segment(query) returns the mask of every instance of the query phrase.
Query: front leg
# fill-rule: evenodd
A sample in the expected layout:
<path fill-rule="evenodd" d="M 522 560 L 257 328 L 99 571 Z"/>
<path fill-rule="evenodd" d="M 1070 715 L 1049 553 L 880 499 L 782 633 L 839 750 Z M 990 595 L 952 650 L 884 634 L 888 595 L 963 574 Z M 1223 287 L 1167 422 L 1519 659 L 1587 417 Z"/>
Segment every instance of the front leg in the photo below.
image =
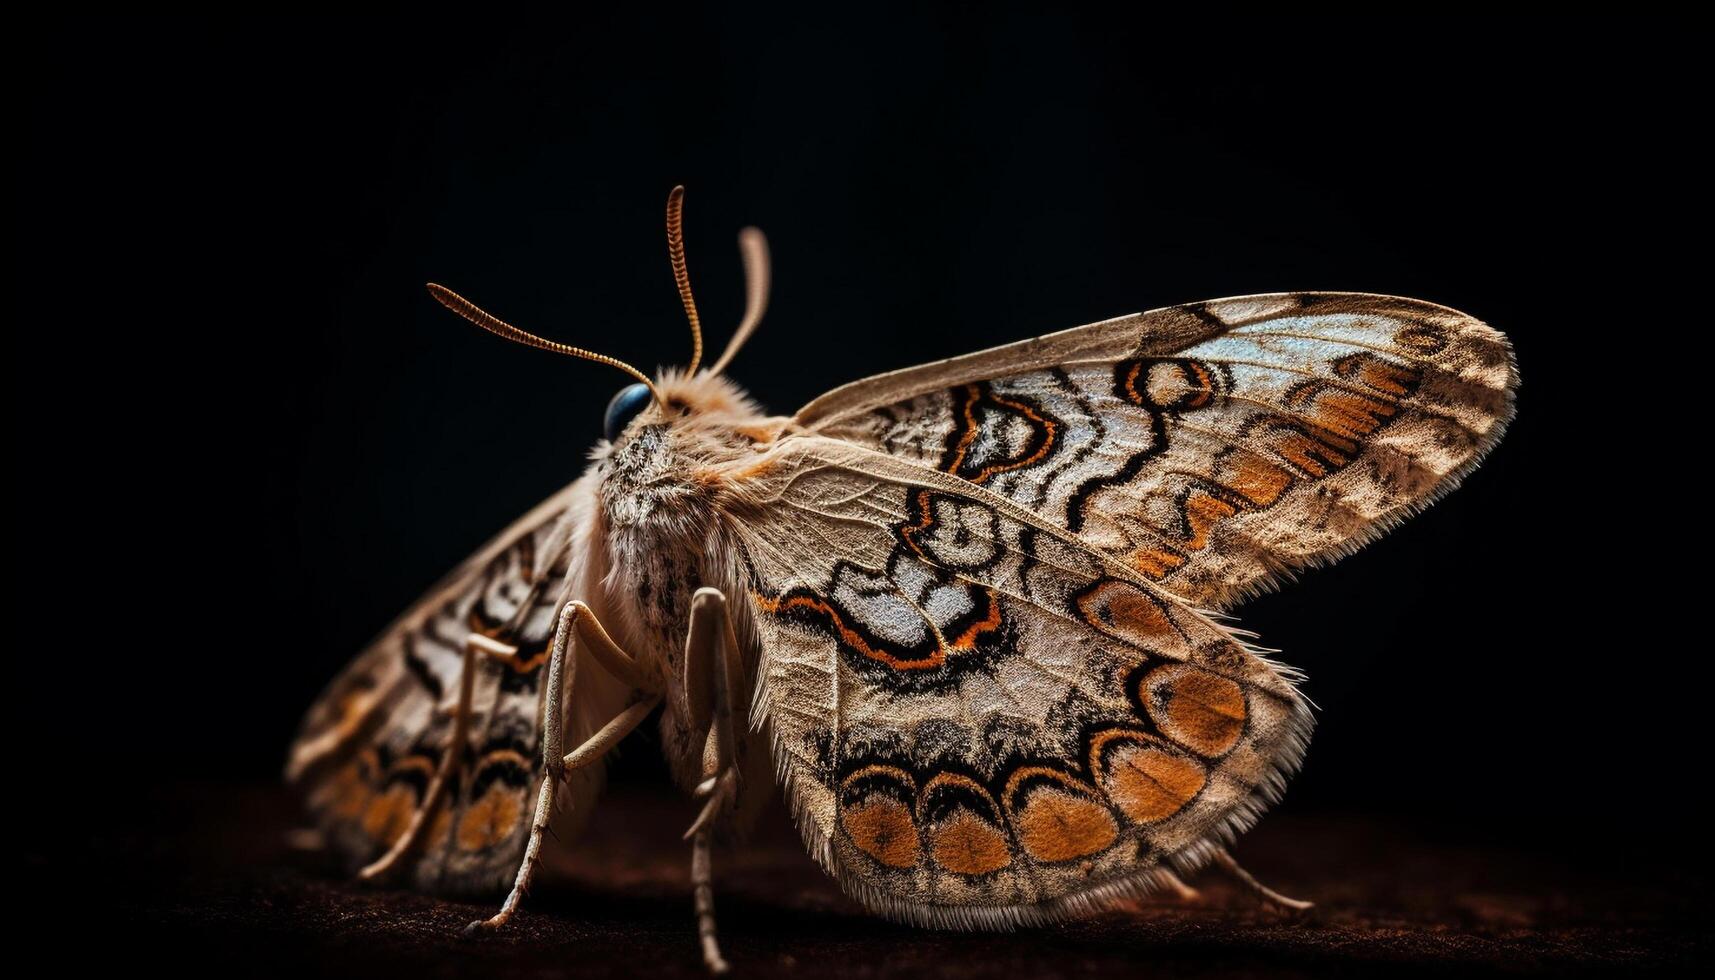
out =
<path fill-rule="evenodd" d="M 585 603 L 573 600 L 562 608 L 551 650 L 542 720 L 544 772 L 524 856 L 512 888 L 499 911 L 491 918 L 474 922 L 465 928 L 467 933 L 501 928 L 516 911 L 539 866 L 542 841 L 551 820 L 553 805 L 561 781 L 568 773 L 598 760 L 646 717 L 661 699 L 630 657 L 613 642 Z M 615 676 L 650 695 L 621 712 L 572 753 L 562 754 L 565 698 L 570 695 L 576 672 L 576 658 L 567 654 L 574 636 L 595 660 Z"/>
<path fill-rule="evenodd" d="M 705 731 L 700 782 L 695 793 L 707 801 L 685 837 L 693 840 L 692 879 L 699 934 L 705 963 L 712 973 L 724 973 L 729 969 L 718 947 L 713 905 L 710 843 L 712 822 L 736 800 L 739 779 L 736 758 L 735 703 L 745 690 L 743 668 L 726 598 L 717 588 L 702 588 L 693 596 L 685 656 L 682 712 L 694 732 Z"/>

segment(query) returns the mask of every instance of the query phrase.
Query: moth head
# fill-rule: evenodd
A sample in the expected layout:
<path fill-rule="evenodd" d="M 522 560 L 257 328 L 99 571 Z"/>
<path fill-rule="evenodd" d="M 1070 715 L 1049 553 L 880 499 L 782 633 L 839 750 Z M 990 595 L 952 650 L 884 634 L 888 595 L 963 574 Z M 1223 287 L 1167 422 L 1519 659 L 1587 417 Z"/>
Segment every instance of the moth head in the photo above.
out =
<path fill-rule="evenodd" d="M 434 298 L 449 309 L 486 330 L 518 343 L 616 367 L 638 380 L 617 392 L 609 403 L 604 418 L 604 434 L 609 441 L 615 440 L 638 418 L 652 412 L 666 419 L 724 410 L 744 401 L 742 394 L 720 377 L 759 323 L 766 309 L 769 286 L 769 261 L 766 240 L 760 230 L 749 226 L 738 234 L 746 280 L 746 312 L 723 354 L 711 365 L 699 372 L 703 351 L 701 320 L 691 289 L 683 244 L 682 223 L 684 187 L 676 186 L 667 201 L 667 236 L 672 273 L 691 329 L 693 344 L 689 366 L 682 371 L 668 370 L 653 379 L 631 365 L 616 358 L 539 337 L 495 317 L 446 287 L 432 282 L 426 287 Z"/>
<path fill-rule="evenodd" d="M 604 419 L 604 436 L 610 442 L 618 442 L 634 423 L 653 423 L 678 420 L 693 422 L 708 420 L 718 424 L 735 416 L 752 418 L 761 410 L 745 393 L 723 375 L 708 371 L 691 374 L 668 368 L 653 380 L 653 388 L 641 382 L 631 384 L 619 389 L 609 402 Z"/>

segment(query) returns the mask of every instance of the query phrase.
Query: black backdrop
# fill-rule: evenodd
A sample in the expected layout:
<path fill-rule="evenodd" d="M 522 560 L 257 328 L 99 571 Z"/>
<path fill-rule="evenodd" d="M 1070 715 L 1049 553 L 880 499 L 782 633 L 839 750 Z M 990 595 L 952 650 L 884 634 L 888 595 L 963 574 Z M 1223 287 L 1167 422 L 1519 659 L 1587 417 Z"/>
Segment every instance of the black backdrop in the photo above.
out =
<path fill-rule="evenodd" d="M 1464 488 L 1376 546 L 1243 609 L 1242 621 L 1309 671 L 1321 727 L 1284 807 L 1373 811 L 1418 821 L 1424 832 L 1563 846 L 1579 860 L 1659 843 L 1684 822 L 1698 641 L 1674 615 L 1659 543 L 1690 544 L 1702 509 L 1690 471 L 1703 441 L 1675 444 L 1673 398 L 1696 385 L 1687 334 L 1708 330 L 1675 229 L 1692 220 L 1688 31 L 1673 25 L 1585 20 L 1137 23 L 971 9 L 819 23 L 736 14 L 476 25 L 450 19 L 82 20 L 19 37 L 22 93 L 11 322 L 15 565 L 22 577 L 13 698 L 28 732 L 18 754 L 60 778 L 96 771 L 116 783 L 274 779 L 301 709 L 368 636 L 489 534 L 577 474 L 621 374 L 499 342 L 437 308 L 421 284 L 443 280 L 526 328 L 645 364 L 683 362 L 689 344 L 667 266 L 660 219 L 667 189 L 686 183 L 690 266 L 717 351 L 741 306 L 735 230 L 754 222 L 772 237 L 777 283 L 769 318 L 733 373 L 776 412 L 848 379 L 1159 305 L 1286 288 L 1356 289 L 1422 297 L 1472 312 L 1513 336 L 1525 378 L 1515 428 Z M 626 754 L 618 779 L 659 777 L 648 748 Z"/>

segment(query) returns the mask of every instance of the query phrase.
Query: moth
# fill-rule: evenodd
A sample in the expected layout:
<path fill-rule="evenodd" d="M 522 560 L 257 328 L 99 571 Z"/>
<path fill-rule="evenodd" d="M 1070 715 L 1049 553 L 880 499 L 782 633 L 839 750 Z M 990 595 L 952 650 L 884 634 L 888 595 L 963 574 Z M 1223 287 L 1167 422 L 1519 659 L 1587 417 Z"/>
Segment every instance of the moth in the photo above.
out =
<path fill-rule="evenodd" d="M 1348 555 L 1449 491 L 1496 445 L 1512 413 L 1518 371 L 1506 337 L 1469 316 L 1425 301 L 1359 293 L 1281 293 L 1191 303 L 1118 318 L 844 385 L 787 416 L 767 416 L 725 373 L 762 318 L 770 284 L 767 243 L 755 228 L 740 233 L 748 307 L 726 351 L 708 368 L 682 243 L 682 187 L 667 204 L 668 256 L 694 341 L 688 366 L 651 377 L 618 360 L 525 333 L 433 283 L 434 298 L 477 325 L 516 342 L 617 367 L 638 379 L 615 395 L 584 474 L 496 537 L 402 616 L 336 678 L 309 710 L 286 767 L 327 846 L 362 876 L 453 895 L 508 892 L 499 912 L 471 930 L 501 929 L 516 914 L 549 842 L 569 842 L 598 799 L 603 756 L 655 711 L 674 779 L 702 805 L 689 830 L 695 908 L 705 964 L 722 972 L 712 901 L 711 834 L 745 828 L 778 785 L 809 851 L 850 896 L 885 917 L 931 927 L 1004 928 L 1086 914 L 1160 887 L 1186 889 L 1179 876 L 1216 861 L 1266 897 L 1292 904 L 1242 872 L 1226 848 L 1278 798 L 1305 751 L 1313 720 L 1296 671 L 1267 657 L 1221 614 L 1294 571 Z"/>

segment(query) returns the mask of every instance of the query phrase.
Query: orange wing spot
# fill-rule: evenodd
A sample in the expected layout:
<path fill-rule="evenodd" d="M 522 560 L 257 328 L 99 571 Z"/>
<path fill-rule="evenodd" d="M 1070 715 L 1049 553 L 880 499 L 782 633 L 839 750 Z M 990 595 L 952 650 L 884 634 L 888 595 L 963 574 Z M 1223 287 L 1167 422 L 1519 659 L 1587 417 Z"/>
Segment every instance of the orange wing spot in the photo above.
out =
<path fill-rule="evenodd" d="M 1351 460 L 1326 444 L 1299 431 L 1285 430 L 1275 444 L 1273 450 L 1310 478 L 1320 478 L 1347 465 Z"/>
<path fill-rule="evenodd" d="M 385 792 L 375 796 L 368 805 L 362 817 L 362 827 L 365 834 L 373 840 L 389 846 L 396 842 L 407 830 L 418 803 L 416 793 L 406 784 L 396 784 Z"/>
<path fill-rule="evenodd" d="M 1334 362 L 1334 369 L 1341 377 L 1353 379 L 1374 390 L 1398 397 L 1407 396 L 1421 381 L 1421 372 L 1410 367 L 1389 362 L 1370 354 L 1355 354 Z"/>
<path fill-rule="evenodd" d="M 1164 577 L 1184 564 L 1188 560 L 1185 555 L 1161 548 L 1145 547 L 1133 552 L 1130 557 L 1132 566 L 1150 578 L 1158 580 Z"/>
<path fill-rule="evenodd" d="M 1233 474 L 1227 485 L 1255 506 L 1261 508 L 1273 505 L 1292 483 L 1292 476 L 1284 469 L 1247 454 L 1237 463 Z"/>
<path fill-rule="evenodd" d="M 931 833 L 931 855 L 939 866 L 955 873 L 969 875 L 987 874 L 1005 867 L 1011 862 L 1011 850 L 1003 831 L 962 806 Z"/>
<path fill-rule="evenodd" d="M 1238 507 L 1203 490 L 1194 490 L 1187 497 L 1183 508 L 1190 533 L 1185 543 L 1191 550 L 1201 550 L 1207 546 L 1210 532 L 1217 523 L 1238 513 Z"/>
<path fill-rule="evenodd" d="M 1362 450 L 1362 440 L 1374 434 L 1400 413 L 1400 399 L 1414 388 L 1420 377 L 1420 373 L 1366 355 L 1357 360 L 1346 358 L 1333 363 L 1334 371 L 1344 377 L 1354 377 L 1380 395 L 1374 397 L 1336 389 L 1324 382 L 1308 382 L 1293 389 L 1287 403 L 1305 408 L 1307 417 L 1300 423 L 1284 417 L 1276 419 L 1277 433 L 1272 442 L 1274 451 L 1310 478 L 1321 478 L 1350 464 Z"/>
<path fill-rule="evenodd" d="M 1110 579 L 1100 583 L 1077 598 L 1078 609 L 1088 623 L 1103 632 L 1136 645 L 1148 646 L 1152 638 L 1175 631 L 1161 603 L 1133 583 Z"/>
<path fill-rule="evenodd" d="M 1397 404 L 1383 402 L 1350 393 L 1326 393 L 1317 401 L 1317 423 L 1330 431 L 1346 437 L 1356 439 L 1372 434 L 1397 412 Z"/>
<path fill-rule="evenodd" d="M 515 832 L 523 815 L 518 793 L 501 784 L 496 784 L 466 810 L 460 820 L 457 833 L 457 844 L 463 852 L 476 852 L 486 850 L 503 842 Z"/>
<path fill-rule="evenodd" d="M 1202 551 L 1210 545 L 1214 528 L 1223 521 L 1244 512 L 1264 509 L 1274 504 L 1292 483 L 1294 477 L 1283 468 L 1246 456 L 1235 464 L 1229 479 L 1218 481 L 1215 489 L 1195 487 L 1188 490 L 1181 505 L 1184 523 L 1184 538 L 1176 543 L 1140 547 L 1130 554 L 1131 565 L 1153 580 L 1161 580 L 1188 562 L 1190 552 Z"/>
<path fill-rule="evenodd" d="M 1104 785 L 1111 800 L 1129 818 L 1139 823 L 1149 823 L 1164 820 L 1183 809 L 1202 789 L 1206 782 L 1206 776 L 1201 766 L 1187 758 L 1165 752 L 1157 748 L 1128 744 L 1114 751 L 1104 769 Z"/>
<path fill-rule="evenodd" d="M 1022 809 L 1013 817 L 1023 848 L 1036 860 L 1047 863 L 1068 861 L 1104 850 L 1114 842 L 1118 834 L 1118 827 L 1107 809 L 1088 797 L 1045 786 L 1031 791 Z"/>
<path fill-rule="evenodd" d="M 373 796 L 373 785 L 377 776 L 372 750 L 354 759 L 336 773 L 325 787 L 314 794 L 313 801 L 317 806 L 327 805 L 334 816 L 346 820 L 356 820 L 367 808 Z"/>
<path fill-rule="evenodd" d="M 1243 688 L 1230 679 L 1182 665 L 1172 665 L 1155 670 L 1141 680 L 1140 698 L 1162 731 L 1181 744 L 1205 756 L 1219 756 L 1232 748 L 1242 733 L 1247 715 Z"/>
<path fill-rule="evenodd" d="M 432 822 L 424 842 L 426 849 L 434 849 L 442 846 L 449 836 L 452 829 L 453 815 L 450 808 L 443 806 L 438 811 Z"/>
<path fill-rule="evenodd" d="M 916 828 L 909 808 L 904 804 L 885 795 L 874 795 L 861 804 L 844 808 L 841 821 L 847 834 L 856 846 L 883 864 L 898 868 L 912 867 L 918 862 L 919 848 Z"/>

